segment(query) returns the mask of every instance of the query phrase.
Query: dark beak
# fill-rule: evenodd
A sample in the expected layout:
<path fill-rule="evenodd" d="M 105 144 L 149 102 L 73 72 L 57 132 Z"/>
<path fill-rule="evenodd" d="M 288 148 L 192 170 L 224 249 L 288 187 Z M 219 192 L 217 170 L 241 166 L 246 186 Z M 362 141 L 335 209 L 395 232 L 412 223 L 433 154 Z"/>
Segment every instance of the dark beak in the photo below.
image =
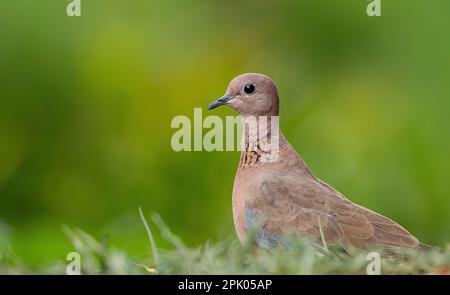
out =
<path fill-rule="evenodd" d="M 217 107 L 225 104 L 230 100 L 234 98 L 234 96 L 226 95 L 225 95 L 220 98 L 214 101 L 208 106 L 208 110 L 211 110 Z"/>

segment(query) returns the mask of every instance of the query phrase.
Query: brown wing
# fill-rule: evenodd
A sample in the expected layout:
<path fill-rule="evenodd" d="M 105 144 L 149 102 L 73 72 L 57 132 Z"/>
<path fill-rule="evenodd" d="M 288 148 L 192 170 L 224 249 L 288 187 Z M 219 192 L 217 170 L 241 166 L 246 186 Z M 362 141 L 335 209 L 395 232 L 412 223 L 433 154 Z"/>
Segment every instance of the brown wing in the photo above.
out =
<path fill-rule="evenodd" d="M 274 246 L 287 236 L 308 236 L 320 241 L 320 226 L 327 244 L 331 245 L 340 242 L 344 247 L 351 246 L 364 249 L 374 245 L 381 246 L 413 248 L 419 244 L 418 240 L 399 225 L 385 217 L 351 202 L 329 186 L 319 180 L 313 179 L 302 179 L 300 184 L 297 179 L 287 176 L 280 177 L 274 176 L 273 178 L 264 180 L 255 195 L 247 201 L 245 208 L 245 216 L 249 228 L 253 225 L 252 220 L 257 217 L 263 220 L 257 240 L 261 244 L 265 246 Z"/>

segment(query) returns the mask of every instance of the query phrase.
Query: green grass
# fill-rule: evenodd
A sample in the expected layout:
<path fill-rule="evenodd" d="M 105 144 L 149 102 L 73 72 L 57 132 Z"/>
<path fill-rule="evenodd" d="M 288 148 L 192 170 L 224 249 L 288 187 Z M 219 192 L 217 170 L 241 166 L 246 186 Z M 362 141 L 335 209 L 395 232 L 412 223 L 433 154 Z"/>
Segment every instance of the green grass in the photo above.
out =
<path fill-rule="evenodd" d="M 259 248 L 250 243 L 242 245 L 234 238 L 230 238 L 217 242 L 208 242 L 197 248 L 186 247 L 182 240 L 173 234 L 157 213 L 152 215 L 152 227 L 159 230 L 163 238 L 171 245 L 171 249 L 159 249 L 144 215 L 140 212 L 146 230 L 149 238 L 149 257 L 142 261 L 138 261 L 119 249 L 98 240 L 80 229 L 65 227 L 64 231 L 70 240 L 74 248 L 81 256 L 81 274 L 243 274 L 366 274 L 366 269 L 369 262 L 366 258 L 369 251 L 354 251 L 351 256 L 343 253 L 336 248 L 328 246 L 324 241 L 317 245 L 306 239 L 287 241 L 288 250 L 280 248 L 270 251 Z M 438 249 L 424 253 L 417 251 L 406 251 L 395 256 L 381 256 L 381 274 L 441 274 L 450 272 L 450 249 Z M 49 264 L 36 269 L 31 269 L 24 265 L 11 248 L 0 249 L 0 274 L 64 274 L 68 262 L 62 261 Z"/>

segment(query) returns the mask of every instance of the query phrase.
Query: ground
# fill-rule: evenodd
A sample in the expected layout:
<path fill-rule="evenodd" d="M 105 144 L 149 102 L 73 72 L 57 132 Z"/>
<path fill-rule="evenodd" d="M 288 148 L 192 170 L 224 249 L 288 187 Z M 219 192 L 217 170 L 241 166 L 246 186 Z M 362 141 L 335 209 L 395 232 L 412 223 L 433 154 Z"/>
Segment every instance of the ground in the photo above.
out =
<path fill-rule="evenodd" d="M 356 251 L 349 255 L 344 253 L 337 248 L 330 248 L 324 243 L 317 245 L 308 240 L 298 240 L 288 242 L 288 250 L 281 248 L 269 250 L 261 249 L 250 243 L 242 246 L 235 237 L 216 242 L 208 242 L 197 248 L 186 247 L 182 241 L 170 231 L 158 215 L 153 215 L 152 219 L 155 225 L 155 229 L 159 229 L 163 238 L 172 245 L 172 249 L 158 249 L 145 218 L 141 215 L 149 237 L 149 258 L 142 261 L 138 261 L 119 249 L 98 241 L 90 235 L 79 229 L 65 228 L 65 232 L 72 242 L 74 248 L 81 256 L 81 274 L 147 274 L 151 275 L 160 274 L 367 274 L 367 270 L 373 259 L 373 254 L 368 256 L 371 251 Z M 413 251 L 398 253 L 393 256 L 382 252 L 380 268 L 381 274 L 450 274 L 450 246 L 445 249 L 437 248 L 427 252 Z M 7 249 L 0 252 L 0 274 L 65 274 L 68 262 L 64 261 L 54 263 L 35 269 L 31 269 L 24 265 L 11 249 Z"/>

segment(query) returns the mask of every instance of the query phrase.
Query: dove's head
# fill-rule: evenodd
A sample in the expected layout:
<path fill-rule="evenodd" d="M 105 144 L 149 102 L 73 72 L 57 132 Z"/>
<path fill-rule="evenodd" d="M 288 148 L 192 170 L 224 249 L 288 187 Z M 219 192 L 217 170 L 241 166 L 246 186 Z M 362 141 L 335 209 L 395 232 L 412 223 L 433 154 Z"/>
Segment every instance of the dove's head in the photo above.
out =
<path fill-rule="evenodd" d="M 277 116 L 279 109 L 279 100 L 277 88 L 273 80 L 267 76 L 260 74 L 248 73 L 237 76 L 231 81 L 225 94 L 225 95 L 211 103 L 208 108 L 210 110 L 222 105 L 228 105 L 243 116 Z"/>

